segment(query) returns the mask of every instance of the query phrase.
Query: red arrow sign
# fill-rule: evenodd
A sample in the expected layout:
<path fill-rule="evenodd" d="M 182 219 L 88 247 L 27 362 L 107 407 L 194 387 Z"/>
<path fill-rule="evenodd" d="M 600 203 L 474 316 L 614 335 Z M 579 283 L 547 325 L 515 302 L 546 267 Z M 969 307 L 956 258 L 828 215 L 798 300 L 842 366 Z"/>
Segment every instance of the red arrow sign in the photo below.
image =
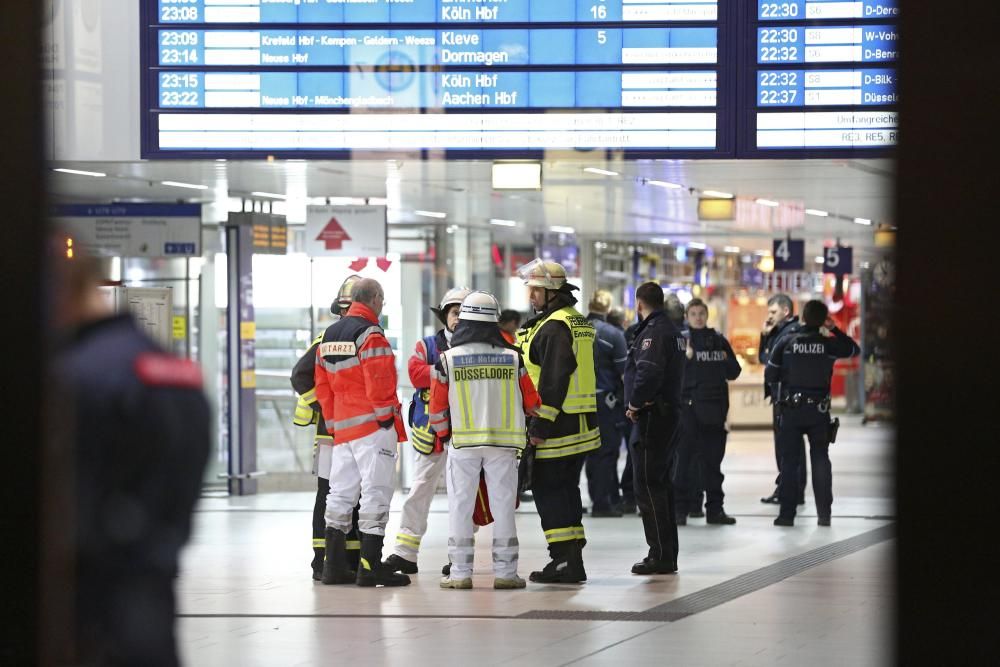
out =
<path fill-rule="evenodd" d="M 351 237 L 347 233 L 340 224 L 335 217 L 331 217 L 326 225 L 315 240 L 324 242 L 326 250 L 338 250 L 342 249 L 342 244 L 346 241 L 350 241 Z"/>

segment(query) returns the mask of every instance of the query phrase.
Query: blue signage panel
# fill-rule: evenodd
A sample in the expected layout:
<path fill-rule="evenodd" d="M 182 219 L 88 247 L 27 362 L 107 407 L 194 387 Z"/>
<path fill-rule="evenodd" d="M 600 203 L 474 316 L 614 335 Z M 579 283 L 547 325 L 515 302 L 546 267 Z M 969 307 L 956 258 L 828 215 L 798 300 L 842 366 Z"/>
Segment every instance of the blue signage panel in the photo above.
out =
<path fill-rule="evenodd" d="M 154 22 L 162 24 L 226 23 L 231 24 L 345 24 L 468 23 L 543 23 L 673 21 L 715 21 L 718 16 L 718 0 L 664 0 L 654 3 L 637 0 L 484 0 L 477 2 L 464 2 L 453 0 L 413 0 L 407 3 L 396 0 L 369 0 L 365 2 L 290 2 L 286 0 L 247 0 L 239 3 L 215 0 L 158 0 Z"/>
<path fill-rule="evenodd" d="M 744 32 L 743 60 L 739 74 L 741 115 L 749 120 L 740 130 L 738 155 L 746 157 L 776 156 L 831 157 L 848 153 L 867 156 L 888 155 L 888 150 L 897 143 L 898 113 L 894 110 L 899 101 L 897 69 L 899 32 L 894 22 L 899 14 L 899 0 L 757 0 L 757 13 Z"/>
<path fill-rule="evenodd" d="M 869 63 L 895 61 L 898 57 L 898 32 L 895 26 L 885 25 L 781 26 L 757 27 L 757 62 L 761 64 L 780 63 L 807 63 L 852 62 Z"/>
<path fill-rule="evenodd" d="M 762 21 L 790 21 L 858 18 L 873 19 L 897 17 L 899 12 L 897 0 L 757 0 L 757 18 Z"/>
<path fill-rule="evenodd" d="M 712 71 L 528 71 L 488 70 L 452 72 L 402 71 L 303 72 L 215 72 L 205 71 L 163 72 L 159 73 L 158 106 L 162 109 L 256 108 L 261 109 L 355 109 L 361 108 L 426 109 L 506 108 L 511 109 L 572 108 L 714 107 L 716 103 L 716 74 Z"/>
<path fill-rule="evenodd" d="M 717 32 L 715 28 L 661 28 L 483 29 L 472 27 L 441 30 L 412 29 L 400 30 L 159 30 L 157 36 L 159 46 L 157 59 L 160 66 L 345 66 L 368 65 L 410 66 L 579 65 L 714 64 L 717 60 Z"/>
<path fill-rule="evenodd" d="M 896 72 L 892 69 L 872 69 L 807 70 L 803 69 L 781 70 L 761 70 L 757 72 L 757 107 L 790 107 L 843 105 L 862 106 L 893 105 L 898 102 Z"/>
<path fill-rule="evenodd" d="M 282 154 L 303 153 L 345 157 L 353 150 L 405 152 L 434 149 L 512 154 L 557 149 L 619 148 L 628 151 L 732 155 L 733 110 L 726 91 L 732 90 L 729 68 L 733 40 L 722 39 L 732 7 L 721 14 L 716 0 L 302 0 L 145 0 L 143 7 L 143 156 Z"/>
<path fill-rule="evenodd" d="M 823 272 L 840 276 L 852 273 L 853 267 L 853 249 L 850 247 L 837 246 L 824 248 L 824 257 Z"/>
<path fill-rule="evenodd" d="M 777 271 L 799 271 L 804 269 L 805 261 L 804 240 L 785 239 L 774 239 L 772 253 L 774 261 L 774 269 Z"/>

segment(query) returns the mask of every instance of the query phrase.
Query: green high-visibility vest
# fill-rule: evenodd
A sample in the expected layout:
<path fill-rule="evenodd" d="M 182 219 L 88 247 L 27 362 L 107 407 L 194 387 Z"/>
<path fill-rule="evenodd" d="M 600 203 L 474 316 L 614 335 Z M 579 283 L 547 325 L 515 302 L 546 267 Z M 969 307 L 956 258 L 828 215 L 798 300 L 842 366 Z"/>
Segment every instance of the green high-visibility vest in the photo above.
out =
<path fill-rule="evenodd" d="M 562 406 L 543 406 L 539 411 L 539 416 L 554 420 L 559 411 L 575 414 L 593 412 L 597 411 L 596 398 L 596 375 L 594 355 L 594 346 L 596 338 L 596 331 L 593 324 L 572 307 L 567 306 L 552 313 L 526 332 L 521 342 L 524 363 L 534 384 L 538 388 L 541 367 L 531 362 L 530 347 L 537 333 L 546 322 L 553 320 L 560 321 L 569 328 L 573 341 L 573 350 L 577 363 L 577 367 L 571 376 L 566 396 Z"/>

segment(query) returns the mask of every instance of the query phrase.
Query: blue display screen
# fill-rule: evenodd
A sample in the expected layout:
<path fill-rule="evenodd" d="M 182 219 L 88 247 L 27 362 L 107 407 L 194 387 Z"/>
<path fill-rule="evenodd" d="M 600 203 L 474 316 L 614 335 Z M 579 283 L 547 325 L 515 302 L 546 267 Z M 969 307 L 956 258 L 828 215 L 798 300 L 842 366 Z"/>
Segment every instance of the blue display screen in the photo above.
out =
<path fill-rule="evenodd" d="M 636 0 L 483 0 L 475 2 L 456 0 L 372 0 L 361 2 L 321 0 L 294 2 L 287 0 L 246 0 L 239 2 L 216 0 L 158 0 L 156 8 L 156 22 L 163 24 L 189 23 L 268 24 L 335 24 L 478 23 L 550 23 L 660 21 L 713 21 L 717 19 L 718 5 L 717 0 L 665 0 L 653 3 Z"/>
<path fill-rule="evenodd" d="M 757 0 L 757 21 L 748 26 L 748 42 L 743 53 L 750 57 L 745 61 L 742 104 L 749 109 L 750 126 L 741 138 L 740 153 L 753 157 L 768 155 L 836 155 L 848 151 L 877 156 L 896 144 L 898 123 L 898 84 L 895 63 L 898 59 L 899 31 L 893 22 L 898 16 L 898 0 L 790 0 L 771 2 Z"/>
<path fill-rule="evenodd" d="M 757 73 L 757 106 L 764 107 L 843 106 L 871 106 L 892 105 L 897 103 L 897 77 L 894 69 L 864 69 L 834 69 L 812 70 L 796 69 L 762 70 Z"/>
<path fill-rule="evenodd" d="M 435 149 L 513 154 L 554 149 L 616 148 L 646 152 L 731 154 L 731 123 L 720 123 L 720 107 L 731 108 L 720 96 L 733 87 L 719 77 L 728 75 L 727 21 L 716 0 L 145 0 L 143 7 L 144 155 L 316 153 L 338 157 L 344 151 L 405 151 Z"/>
<path fill-rule="evenodd" d="M 782 63 L 856 62 L 867 63 L 895 61 L 898 57 L 897 47 L 899 35 L 894 25 L 863 25 L 795 26 L 781 25 L 757 28 L 757 62 L 761 64 Z"/>
<path fill-rule="evenodd" d="M 427 109 L 540 109 L 676 107 L 714 107 L 716 103 L 716 73 L 709 71 L 630 72 L 616 71 L 482 71 L 451 72 L 383 71 L 321 72 L 210 72 L 201 71 L 163 72 L 159 73 L 158 106 L 163 109 L 249 108 L 272 109 Z"/>
<path fill-rule="evenodd" d="M 161 30 L 157 32 L 159 66 L 380 66 L 469 66 L 714 64 L 717 60 L 717 32 L 715 28 L 597 28 L 568 29 L 494 29 L 456 28 L 441 30 L 406 29 L 400 30 Z"/>
<path fill-rule="evenodd" d="M 897 18 L 899 11 L 897 0 L 757 0 L 757 18 L 762 21 L 793 21 L 858 18 L 873 19 Z"/>

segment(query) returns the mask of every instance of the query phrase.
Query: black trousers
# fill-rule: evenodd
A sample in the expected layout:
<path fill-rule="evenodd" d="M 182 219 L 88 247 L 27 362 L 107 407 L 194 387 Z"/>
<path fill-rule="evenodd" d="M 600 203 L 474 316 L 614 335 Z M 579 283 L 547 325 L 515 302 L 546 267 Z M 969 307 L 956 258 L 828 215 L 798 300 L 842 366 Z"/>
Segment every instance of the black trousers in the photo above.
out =
<path fill-rule="evenodd" d="M 710 424 L 700 421 L 693 406 L 684 405 L 681 412 L 681 427 L 677 449 L 677 460 L 674 481 L 677 514 L 682 515 L 700 508 L 703 490 L 707 496 L 705 508 L 708 515 L 717 515 L 723 511 L 724 494 L 722 488 L 724 477 L 721 466 L 725 453 L 727 437 L 724 423 Z"/>
<path fill-rule="evenodd" d="M 782 465 L 782 482 L 779 486 L 780 516 L 788 518 L 794 518 L 800 491 L 797 485 L 784 484 L 785 479 L 795 479 L 794 471 L 805 466 L 804 455 L 803 435 L 808 436 L 813 477 L 813 488 L 818 517 L 830 517 L 833 499 L 832 488 L 832 469 L 829 457 L 829 413 L 819 411 L 816 406 L 805 405 L 798 408 L 785 408 L 781 417 L 778 436 Z"/>
<path fill-rule="evenodd" d="M 649 547 L 649 558 L 659 561 L 666 561 L 677 565 L 678 543 L 672 470 L 674 464 L 679 428 L 679 415 L 675 412 L 664 416 L 651 409 L 646 409 L 640 414 L 638 423 L 634 424 L 630 444 L 634 474 L 634 486 L 636 502 L 641 514 L 646 540 Z"/>
<path fill-rule="evenodd" d="M 312 517 L 313 559 L 311 565 L 314 570 L 321 569 L 325 555 L 325 519 L 326 499 L 329 492 L 329 480 L 317 476 L 317 492 L 315 497 Z M 347 541 L 355 542 L 359 540 L 358 517 L 360 505 L 354 508 L 351 531 L 347 535 Z M 358 553 L 354 549 L 352 553 Z"/>
<path fill-rule="evenodd" d="M 580 478 L 586 454 L 578 454 L 573 456 L 551 459 L 536 459 L 534 463 L 532 483 L 532 492 L 534 500 L 548 544 L 550 556 L 555 560 L 564 557 L 568 543 L 575 539 L 582 539 L 583 534 L 582 521 L 582 506 L 580 494 Z"/>
<path fill-rule="evenodd" d="M 597 414 L 601 437 L 601 447 L 587 456 L 585 466 L 589 494 L 593 510 L 606 511 L 616 507 L 620 502 L 619 485 L 617 468 L 621 445 L 621 434 L 620 425 L 625 418 L 624 410 L 620 404 L 613 408 L 609 408 L 604 401 L 604 394 L 599 392 Z"/>
<path fill-rule="evenodd" d="M 325 513 L 326 497 L 329 492 L 329 480 L 317 476 L 317 492 L 315 497 L 312 518 L 313 559 L 311 564 L 313 569 L 317 570 L 322 568 L 325 550 Z"/>
<path fill-rule="evenodd" d="M 802 502 L 805 497 L 805 490 L 807 486 L 808 476 L 805 454 L 805 442 L 799 437 L 799 455 L 800 465 L 796 470 L 796 474 L 792 476 L 797 479 L 798 497 L 797 501 Z M 781 446 L 779 442 L 779 427 L 778 406 L 772 406 L 773 418 L 774 446 L 776 465 L 779 472 L 775 480 L 776 491 L 780 488 L 783 470 L 782 465 Z"/>
<path fill-rule="evenodd" d="M 621 491 L 621 496 L 623 504 L 628 504 L 635 505 L 634 476 L 634 471 L 632 463 L 631 449 L 629 445 L 630 435 L 631 429 L 629 429 L 629 435 L 626 436 L 626 462 L 622 473 L 620 485 Z"/>

